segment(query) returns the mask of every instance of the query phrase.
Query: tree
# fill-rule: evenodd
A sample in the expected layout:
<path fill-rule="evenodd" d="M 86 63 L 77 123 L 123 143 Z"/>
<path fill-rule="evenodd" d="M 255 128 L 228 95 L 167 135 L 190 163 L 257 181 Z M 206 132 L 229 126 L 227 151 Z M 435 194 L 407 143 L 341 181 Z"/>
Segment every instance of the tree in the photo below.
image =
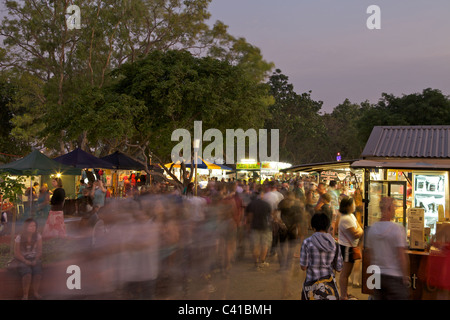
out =
<path fill-rule="evenodd" d="M 281 70 L 277 69 L 269 79 L 270 91 L 276 102 L 268 108 L 271 116 L 265 123 L 267 129 L 280 129 L 280 158 L 287 162 L 296 163 L 307 163 L 319 160 L 319 156 L 316 152 L 318 143 L 322 139 L 325 134 L 325 128 L 319 112 L 322 106 L 322 101 L 314 101 L 311 97 L 311 92 L 300 94 L 296 93 L 293 86 L 286 75 L 282 74 Z"/>
<path fill-rule="evenodd" d="M 359 129 L 358 124 L 360 119 L 369 106 L 367 102 L 365 102 L 360 105 L 352 103 L 347 99 L 342 103 L 334 108 L 331 114 L 324 114 L 323 119 L 325 123 L 327 135 L 324 144 L 325 148 L 321 148 L 322 152 L 323 161 L 335 161 L 338 151 L 344 159 L 357 159 L 361 154 L 366 142 L 359 138 Z"/>
<path fill-rule="evenodd" d="M 140 102 L 143 107 L 130 121 L 134 124 L 132 130 L 122 137 L 127 150 L 122 150 L 132 155 L 139 153 L 145 157 L 150 154 L 162 163 L 170 162 L 171 151 L 174 145 L 171 140 L 172 132 L 177 129 L 187 129 L 193 134 L 194 121 L 202 121 L 203 131 L 214 128 L 224 132 L 228 128 L 256 129 L 261 128 L 266 118 L 269 114 L 267 108 L 273 101 L 266 84 L 261 83 L 244 71 L 244 67 L 240 65 L 233 65 L 228 62 L 209 57 L 197 58 L 187 51 L 171 50 L 166 52 L 154 51 L 145 58 L 133 63 L 128 63 L 115 70 L 112 75 L 117 81 L 106 89 L 118 95 L 129 97 L 130 101 Z"/>
<path fill-rule="evenodd" d="M 25 176 L 20 176 L 12 178 L 8 173 L 4 172 L 0 172 L 0 206 L 3 206 L 3 201 L 7 199 L 11 203 L 13 204 L 13 219 L 12 224 L 11 235 L 15 234 L 16 210 L 17 205 L 23 194 L 23 191 L 25 187 Z M 15 236 L 12 236 L 10 244 L 10 253 L 13 254 Z"/>
<path fill-rule="evenodd" d="M 39 105 L 45 109 L 44 113 L 35 111 L 35 102 L 23 100 L 21 106 L 13 106 L 21 111 L 14 116 L 17 137 L 22 137 L 32 121 L 37 131 L 35 136 L 47 147 L 62 153 L 77 146 L 87 150 L 98 147 L 96 130 L 104 127 L 105 123 L 93 121 L 92 116 L 80 126 L 79 115 L 92 115 L 98 113 L 103 100 L 108 101 L 109 97 L 103 96 L 102 89 L 111 81 L 110 72 L 127 62 L 132 63 L 144 58 L 156 50 L 186 49 L 198 55 L 209 55 L 233 64 L 245 66 L 245 74 L 260 80 L 272 66 L 263 60 L 259 50 L 249 44 L 242 38 L 237 39 L 228 34 L 226 25 L 219 21 L 211 28 L 205 22 L 211 16 L 207 10 L 210 0 L 99 0 L 95 1 L 81 0 L 76 2 L 81 11 L 81 29 L 69 30 L 66 23 L 66 10 L 74 2 L 69 0 L 59 1 L 46 0 L 41 1 L 6 1 L 7 14 L 0 27 L 0 34 L 4 39 L 4 45 L 0 53 L 0 67 L 4 70 L 12 70 L 35 81 L 25 81 L 21 89 L 24 97 L 36 94 L 39 88 Z"/>
<path fill-rule="evenodd" d="M 377 104 L 366 108 L 358 122 L 360 139 L 366 142 L 370 135 L 374 126 L 388 126 L 411 125 L 448 125 L 450 122 L 450 98 L 442 94 L 440 90 L 428 88 L 419 93 L 415 93 L 398 97 L 391 94 L 383 93 L 381 98 Z"/>
<path fill-rule="evenodd" d="M 22 141 L 11 136 L 14 129 L 13 119 L 15 114 L 10 106 L 13 104 L 17 93 L 20 89 L 20 86 L 14 78 L 9 73 L 0 74 L 0 151 L 2 152 L 0 155 L 0 162 L 6 163 L 14 160 L 15 156 L 19 156 L 29 152 L 29 149 Z"/>

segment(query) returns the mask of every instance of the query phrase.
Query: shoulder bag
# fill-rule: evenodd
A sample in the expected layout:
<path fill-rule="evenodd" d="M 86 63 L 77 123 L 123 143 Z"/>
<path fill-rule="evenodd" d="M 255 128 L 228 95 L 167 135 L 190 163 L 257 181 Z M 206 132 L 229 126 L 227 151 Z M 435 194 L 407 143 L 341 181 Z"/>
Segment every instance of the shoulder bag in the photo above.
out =
<path fill-rule="evenodd" d="M 361 250 L 359 246 L 354 246 L 352 245 L 352 252 L 353 260 L 358 260 L 362 259 L 362 254 Z M 342 233 L 347 240 L 352 244 L 352 242 L 346 235 L 345 232 L 345 230 L 343 230 Z"/>
<path fill-rule="evenodd" d="M 18 259 L 14 258 L 12 258 L 6 263 L 6 267 L 8 271 L 16 271 L 19 266 L 20 268 L 21 263 Z"/>
<path fill-rule="evenodd" d="M 336 283 L 334 275 L 335 274 L 331 274 L 314 281 L 305 282 L 303 287 L 302 294 L 302 300 L 339 300 L 339 294 Z"/>

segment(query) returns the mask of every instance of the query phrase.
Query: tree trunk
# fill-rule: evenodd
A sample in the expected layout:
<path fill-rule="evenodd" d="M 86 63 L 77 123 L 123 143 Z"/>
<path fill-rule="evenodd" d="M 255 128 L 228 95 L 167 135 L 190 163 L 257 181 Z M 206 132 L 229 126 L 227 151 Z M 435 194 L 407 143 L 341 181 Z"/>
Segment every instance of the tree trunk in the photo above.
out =
<path fill-rule="evenodd" d="M 79 148 L 84 151 L 86 151 L 87 141 L 87 132 L 85 129 L 79 137 Z"/>

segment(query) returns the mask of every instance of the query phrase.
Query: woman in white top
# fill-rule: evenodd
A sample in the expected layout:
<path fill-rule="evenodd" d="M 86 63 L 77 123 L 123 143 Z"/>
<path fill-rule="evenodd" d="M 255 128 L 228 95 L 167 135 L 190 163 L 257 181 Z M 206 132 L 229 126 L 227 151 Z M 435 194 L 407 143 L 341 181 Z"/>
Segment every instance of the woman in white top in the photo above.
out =
<path fill-rule="evenodd" d="M 341 199 L 339 210 L 340 216 L 338 227 L 338 242 L 340 245 L 343 258 L 344 264 L 339 280 L 339 284 L 341 292 L 340 297 L 341 300 L 346 300 L 353 297 L 349 296 L 347 292 L 348 283 L 348 279 L 352 271 L 355 260 L 353 258 L 353 247 L 357 246 L 361 237 L 363 236 L 363 230 L 358 223 L 356 217 L 353 213 L 356 209 L 354 198 L 346 196 Z"/>

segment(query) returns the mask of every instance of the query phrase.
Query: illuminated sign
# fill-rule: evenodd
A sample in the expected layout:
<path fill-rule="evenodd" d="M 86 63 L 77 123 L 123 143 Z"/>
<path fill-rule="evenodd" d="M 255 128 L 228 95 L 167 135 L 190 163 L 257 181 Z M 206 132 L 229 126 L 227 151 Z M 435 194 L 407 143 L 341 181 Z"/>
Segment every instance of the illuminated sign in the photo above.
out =
<path fill-rule="evenodd" d="M 236 169 L 239 170 L 260 170 L 261 168 L 259 161 L 258 163 L 237 163 L 236 165 Z"/>

